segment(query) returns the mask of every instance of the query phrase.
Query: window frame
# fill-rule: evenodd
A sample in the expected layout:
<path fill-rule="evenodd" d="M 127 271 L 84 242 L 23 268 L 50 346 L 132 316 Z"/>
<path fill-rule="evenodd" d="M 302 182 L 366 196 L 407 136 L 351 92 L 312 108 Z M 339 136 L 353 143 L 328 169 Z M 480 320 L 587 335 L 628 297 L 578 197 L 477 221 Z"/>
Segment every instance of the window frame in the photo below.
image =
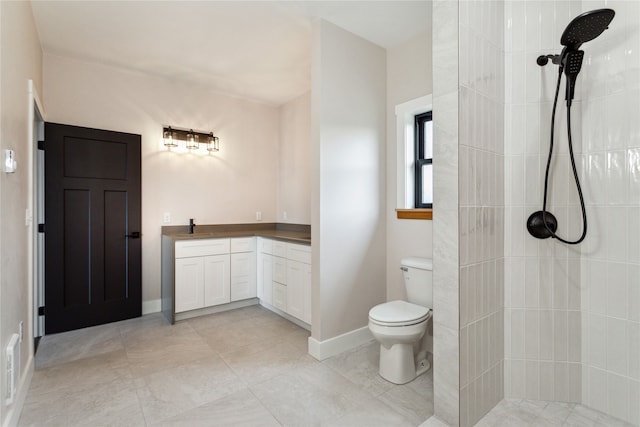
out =
<path fill-rule="evenodd" d="M 433 165 L 433 158 L 425 157 L 424 146 L 425 136 L 424 125 L 426 122 L 433 121 L 432 115 L 432 111 L 428 111 L 414 115 L 414 130 L 415 134 L 414 139 L 415 144 L 414 149 L 414 187 L 415 191 L 414 198 L 414 206 L 419 209 L 424 208 L 432 209 L 434 203 L 425 203 L 422 199 L 422 189 L 423 177 L 422 170 L 424 165 Z"/>

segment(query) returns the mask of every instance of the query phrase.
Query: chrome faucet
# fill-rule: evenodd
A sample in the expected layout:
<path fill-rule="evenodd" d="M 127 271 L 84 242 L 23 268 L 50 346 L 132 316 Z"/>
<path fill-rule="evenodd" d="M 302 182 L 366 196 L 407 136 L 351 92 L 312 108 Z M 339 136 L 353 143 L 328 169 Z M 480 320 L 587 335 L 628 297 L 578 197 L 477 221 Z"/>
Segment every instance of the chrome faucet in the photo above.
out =
<path fill-rule="evenodd" d="M 193 234 L 194 232 L 194 228 L 196 225 L 193 218 L 190 218 L 189 221 L 189 234 Z"/>

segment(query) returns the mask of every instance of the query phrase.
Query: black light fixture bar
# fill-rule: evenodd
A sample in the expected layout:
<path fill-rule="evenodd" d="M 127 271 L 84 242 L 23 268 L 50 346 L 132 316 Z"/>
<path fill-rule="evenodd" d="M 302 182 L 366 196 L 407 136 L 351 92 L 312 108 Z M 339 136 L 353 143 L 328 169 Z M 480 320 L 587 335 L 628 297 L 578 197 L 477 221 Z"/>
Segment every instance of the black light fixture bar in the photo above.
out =
<path fill-rule="evenodd" d="M 205 144 L 208 151 L 219 151 L 219 138 L 211 132 L 196 131 L 192 129 L 178 128 L 170 126 L 163 126 L 163 133 L 164 145 L 167 147 L 177 147 L 180 141 L 184 142 L 187 149 L 199 149 L 200 144 Z"/>

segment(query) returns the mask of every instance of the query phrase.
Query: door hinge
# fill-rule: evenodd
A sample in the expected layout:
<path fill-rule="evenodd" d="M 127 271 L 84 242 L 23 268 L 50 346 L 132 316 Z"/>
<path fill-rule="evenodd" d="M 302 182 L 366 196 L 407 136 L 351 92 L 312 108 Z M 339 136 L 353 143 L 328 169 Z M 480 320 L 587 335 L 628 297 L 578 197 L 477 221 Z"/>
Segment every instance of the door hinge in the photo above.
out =
<path fill-rule="evenodd" d="M 38 224 L 38 232 L 40 233 L 44 233 L 45 231 L 45 224 Z"/>
<path fill-rule="evenodd" d="M 37 146 L 38 150 L 44 150 L 45 148 L 45 142 L 44 140 L 40 140 L 37 142 Z"/>
<path fill-rule="evenodd" d="M 45 314 L 45 306 L 42 306 L 38 307 L 38 316 L 44 316 Z"/>

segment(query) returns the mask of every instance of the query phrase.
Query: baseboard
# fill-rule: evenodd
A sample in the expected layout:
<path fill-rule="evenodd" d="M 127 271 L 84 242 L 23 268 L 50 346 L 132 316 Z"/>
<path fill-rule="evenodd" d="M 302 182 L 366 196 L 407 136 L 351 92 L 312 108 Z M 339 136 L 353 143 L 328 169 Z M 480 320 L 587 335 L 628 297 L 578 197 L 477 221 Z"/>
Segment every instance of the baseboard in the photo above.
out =
<path fill-rule="evenodd" d="M 261 300 L 260 303 L 261 306 L 273 312 L 295 324 L 300 327 L 308 331 L 311 331 L 311 325 L 308 324 L 292 316 L 273 306 Z"/>
<path fill-rule="evenodd" d="M 175 314 L 175 321 L 183 320 L 197 317 L 212 314 L 218 313 L 231 310 L 250 306 L 259 304 L 258 298 L 249 298 L 251 299 L 242 300 L 220 305 L 208 307 L 200 309 L 192 310 Z"/>
<path fill-rule="evenodd" d="M 315 358 L 321 361 L 333 356 L 354 348 L 371 341 L 374 339 L 368 327 L 368 326 L 363 327 L 323 341 L 319 341 L 310 336 L 308 341 L 309 345 L 309 354 Z"/>
<path fill-rule="evenodd" d="M 16 398 L 13 404 L 9 408 L 2 427 L 13 427 L 17 426 L 27 395 L 34 370 L 34 359 L 31 355 L 27 363 L 27 368 L 22 376 L 17 392 Z"/>
<path fill-rule="evenodd" d="M 161 310 L 161 299 L 154 299 L 156 300 L 143 301 L 142 304 L 142 315 L 143 315 L 160 312 Z"/>

